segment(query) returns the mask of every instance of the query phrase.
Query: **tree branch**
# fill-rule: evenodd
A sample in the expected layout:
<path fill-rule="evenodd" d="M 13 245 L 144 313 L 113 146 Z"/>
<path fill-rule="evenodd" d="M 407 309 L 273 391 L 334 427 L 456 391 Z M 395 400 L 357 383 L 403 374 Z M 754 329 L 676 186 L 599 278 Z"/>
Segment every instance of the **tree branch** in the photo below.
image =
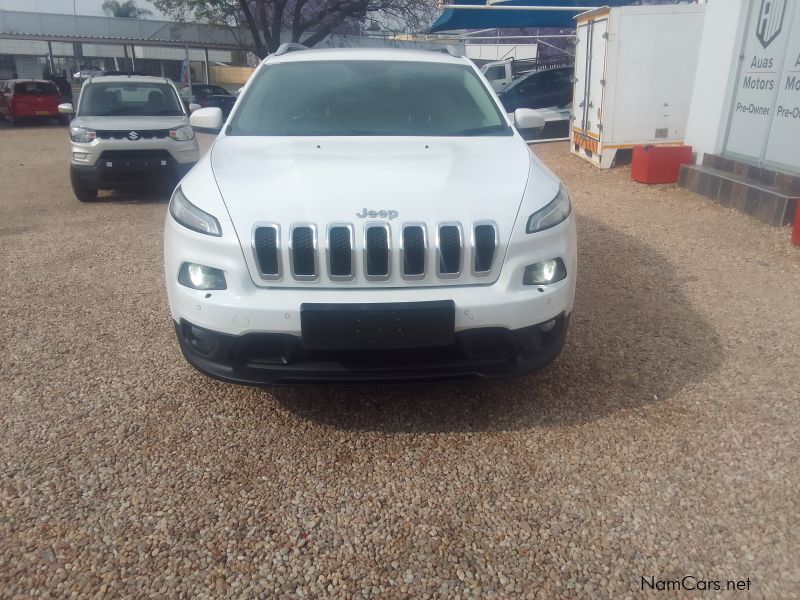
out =
<path fill-rule="evenodd" d="M 266 48 L 247 0 L 239 0 L 239 5 L 245 17 L 256 47 L 257 54 L 263 59 L 266 55 Z"/>

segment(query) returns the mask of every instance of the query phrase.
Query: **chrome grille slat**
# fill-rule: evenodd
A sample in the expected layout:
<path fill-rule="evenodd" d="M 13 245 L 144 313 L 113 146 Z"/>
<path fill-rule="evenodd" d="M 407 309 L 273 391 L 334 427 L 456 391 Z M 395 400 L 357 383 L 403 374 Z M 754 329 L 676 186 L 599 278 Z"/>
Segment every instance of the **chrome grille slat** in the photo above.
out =
<path fill-rule="evenodd" d="M 473 274 L 477 276 L 487 276 L 491 271 L 495 253 L 498 245 L 497 228 L 495 224 L 491 222 L 482 222 L 474 224 L 473 233 L 473 239 L 472 243 L 473 251 Z"/>
<path fill-rule="evenodd" d="M 403 226 L 402 235 L 402 271 L 405 279 L 423 279 L 426 275 L 426 258 L 428 249 L 426 232 L 424 224 L 407 224 Z"/>
<path fill-rule="evenodd" d="M 441 223 L 439 227 L 437 239 L 438 273 L 440 278 L 455 278 L 461 276 L 463 247 L 463 236 L 460 224 L 456 223 Z"/>
<path fill-rule="evenodd" d="M 292 226 L 290 233 L 289 250 L 292 274 L 295 279 L 300 280 L 313 280 L 317 279 L 318 272 L 317 265 L 317 239 L 315 225 L 297 224 Z"/>
<path fill-rule="evenodd" d="M 328 239 L 326 248 L 328 253 L 328 274 L 332 280 L 351 280 L 354 276 L 353 246 L 354 242 L 354 235 L 352 225 L 346 224 L 336 224 L 330 226 L 328 230 Z"/>
<path fill-rule="evenodd" d="M 281 276 L 280 261 L 280 227 L 276 224 L 258 224 L 254 229 L 253 240 L 253 244 L 259 269 L 261 276 L 267 279 L 277 279 Z"/>
<path fill-rule="evenodd" d="M 391 236 L 388 224 L 380 223 L 371 223 L 365 226 L 364 233 L 364 261 L 365 275 L 367 279 L 376 280 L 384 280 L 390 278 L 391 240 Z"/>

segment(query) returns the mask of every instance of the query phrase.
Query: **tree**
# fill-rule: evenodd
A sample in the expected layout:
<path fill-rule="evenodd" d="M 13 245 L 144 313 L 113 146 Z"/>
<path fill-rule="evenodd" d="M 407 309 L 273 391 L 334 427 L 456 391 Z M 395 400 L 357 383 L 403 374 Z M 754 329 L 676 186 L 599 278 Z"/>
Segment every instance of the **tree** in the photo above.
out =
<path fill-rule="evenodd" d="M 348 25 L 362 24 L 366 21 L 384 23 L 403 24 L 405 29 L 421 29 L 431 21 L 436 9 L 436 0 L 154 0 L 155 6 L 164 13 L 182 21 L 190 20 L 227 26 L 233 29 L 244 28 L 249 32 L 257 54 L 263 58 L 281 45 L 281 30 L 290 32 L 291 40 L 311 47 L 323 40 L 328 34 L 348 29 Z"/>
<path fill-rule="evenodd" d="M 145 18 L 154 14 L 150 9 L 137 7 L 135 0 L 127 0 L 123 3 L 118 0 L 105 0 L 101 6 L 106 15 L 121 18 Z"/>

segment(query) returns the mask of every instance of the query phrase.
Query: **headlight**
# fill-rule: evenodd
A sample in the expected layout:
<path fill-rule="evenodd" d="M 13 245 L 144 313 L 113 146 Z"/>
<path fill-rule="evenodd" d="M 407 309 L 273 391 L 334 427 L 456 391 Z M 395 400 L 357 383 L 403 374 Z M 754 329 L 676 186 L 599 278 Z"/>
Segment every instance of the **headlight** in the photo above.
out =
<path fill-rule="evenodd" d="M 96 138 L 96 132 L 93 130 L 73 125 L 70 128 L 70 137 L 73 142 L 86 143 L 93 142 Z"/>
<path fill-rule="evenodd" d="M 560 186 L 556 197 L 544 207 L 531 215 L 528 220 L 526 232 L 530 234 L 550 228 L 564 221 L 569 215 L 571 211 L 571 206 L 568 194 L 564 187 Z"/>
<path fill-rule="evenodd" d="M 184 125 L 169 131 L 169 136 L 177 141 L 183 141 L 190 140 L 194 138 L 194 133 L 193 128 L 187 125 Z"/>
<path fill-rule="evenodd" d="M 178 282 L 187 287 L 199 290 L 225 290 L 227 287 L 224 272 L 215 268 L 192 263 L 182 263 L 178 277 Z"/>
<path fill-rule="evenodd" d="M 203 211 L 189 202 L 179 186 L 175 191 L 170 202 L 169 209 L 170 213 L 175 220 L 182 225 L 187 228 L 197 232 L 218 237 L 222 235 L 221 227 L 218 220 L 213 216 Z"/>
<path fill-rule="evenodd" d="M 567 275 L 565 266 L 561 258 L 556 258 L 529 265 L 526 267 L 523 278 L 523 285 L 548 285 L 563 280 Z"/>

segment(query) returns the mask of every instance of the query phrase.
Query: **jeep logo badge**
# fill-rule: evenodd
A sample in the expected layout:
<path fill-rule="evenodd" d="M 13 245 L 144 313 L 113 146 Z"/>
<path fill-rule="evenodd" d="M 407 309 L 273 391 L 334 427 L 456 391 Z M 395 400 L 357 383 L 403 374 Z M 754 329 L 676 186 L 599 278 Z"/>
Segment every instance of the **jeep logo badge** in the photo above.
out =
<path fill-rule="evenodd" d="M 782 30 L 786 7 L 786 0 L 762 0 L 756 28 L 756 36 L 765 50 L 778 36 Z"/>
<path fill-rule="evenodd" d="M 130 131 L 127 136 L 129 139 L 134 141 L 139 139 L 139 134 L 135 131 Z"/>
<path fill-rule="evenodd" d="M 371 210 L 366 208 L 362 208 L 361 212 L 357 212 L 356 215 L 359 218 L 382 218 L 392 220 L 398 217 L 399 215 L 398 211 L 394 210 L 388 210 L 384 209 L 380 210 Z"/>

